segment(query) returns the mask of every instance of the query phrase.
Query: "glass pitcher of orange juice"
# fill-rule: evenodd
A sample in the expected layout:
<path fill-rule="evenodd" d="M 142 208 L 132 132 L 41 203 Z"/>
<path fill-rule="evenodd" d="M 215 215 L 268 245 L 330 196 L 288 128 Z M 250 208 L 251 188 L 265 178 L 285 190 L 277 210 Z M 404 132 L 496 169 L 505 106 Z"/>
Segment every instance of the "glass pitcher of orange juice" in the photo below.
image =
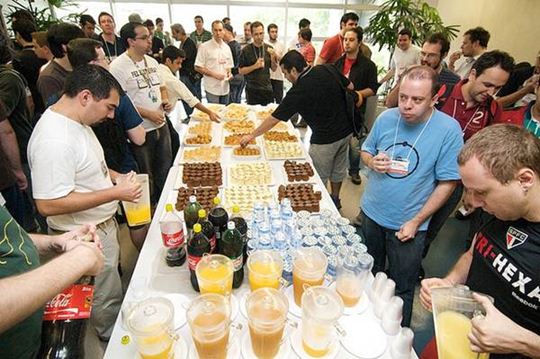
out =
<path fill-rule="evenodd" d="M 309 355 L 313 357 L 319 357 L 326 356 L 337 338 L 337 332 L 336 327 L 338 319 L 342 316 L 344 308 L 343 302 L 340 296 L 333 290 L 329 288 L 320 286 L 307 287 L 302 296 L 302 342 L 304 351 Z"/>
<path fill-rule="evenodd" d="M 298 249 L 293 264 L 293 281 L 294 299 L 297 306 L 301 307 L 302 302 L 301 301 L 305 287 L 322 285 L 324 280 L 324 276 L 326 272 L 328 263 L 326 255 L 323 252 L 319 247 L 307 247 Z"/>
<path fill-rule="evenodd" d="M 278 252 L 274 250 L 257 250 L 250 255 L 247 260 L 249 285 L 252 291 L 254 291 L 260 288 L 268 287 L 278 289 L 281 283 L 281 277 L 283 269 L 283 260 Z"/>
<path fill-rule="evenodd" d="M 173 328 L 174 308 L 172 303 L 167 298 L 150 298 L 134 305 L 129 314 L 127 320 L 127 325 L 128 329 L 132 334 L 139 353 L 142 359 L 168 359 L 174 357 L 173 348 L 175 337 Z"/>
<path fill-rule="evenodd" d="M 117 183 L 122 181 L 131 180 L 130 178 L 137 181 L 142 186 L 142 192 L 141 196 L 137 202 L 122 201 L 122 203 L 129 226 L 134 226 L 146 224 L 151 221 L 151 215 L 150 194 L 148 174 L 139 174 L 133 176 L 130 174 L 118 176 Z"/>
<path fill-rule="evenodd" d="M 210 293 L 215 293 L 227 296 L 231 295 L 233 280 L 234 268 L 232 260 L 224 255 L 216 254 L 206 255 L 199 261 L 196 267 L 196 275 L 201 294 Z"/>
<path fill-rule="evenodd" d="M 230 327 L 230 315 L 231 311 L 228 298 L 220 294 L 210 293 L 203 294 L 192 300 L 187 310 L 187 319 L 191 330 L 192 336 L 199 359 L 225 359 L 227 355 L 227 349 L 229 341 Z"/>
<path fill-rule="evenodd" d="M 270 359 L 275 357 L 279 351 L 288 313 L 288 301 L 286 296 L 279 290 L 272 288 L 260 288 L 250 293 L 246 301 L 246 308 L 249 330 L 253 351 L 258 359 Z"/>
<path fill-rule="evenodd" d="M 475 301 L 472 296 L 473 292 L 465 286 L 458 286 L 454 287 L 445 287 L 431 288 L 432 307 L 434 320 L 438 355 L 438 359 L 485 359 L 489 358 L 489 353 L 475 353 L 470 350 L 470 343 L 468 336 L 472 327 L 471 319 L 477 315 L 485 315 L 485 311 L 481 304 Z"/>

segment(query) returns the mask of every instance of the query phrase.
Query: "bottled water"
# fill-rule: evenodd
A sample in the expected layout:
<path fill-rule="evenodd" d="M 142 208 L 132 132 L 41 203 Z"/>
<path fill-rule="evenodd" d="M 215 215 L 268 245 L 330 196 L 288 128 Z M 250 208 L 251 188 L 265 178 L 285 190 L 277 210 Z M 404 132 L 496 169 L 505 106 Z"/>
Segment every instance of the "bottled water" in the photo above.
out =
<path fill-rule="evenodd" d="M 262 222 L 259 227 L 258 234 L 258 249 L 272 249 L 273 246 L 270 228 L 266 222 Z"/>
<path fill-rule="evenodd" d="M 274 249 L 275 249 L 281 252 L 286 250 L 288 246 L 287 239 L 285 235 L 282 231 L 278 231 L 274 236 Z"/>

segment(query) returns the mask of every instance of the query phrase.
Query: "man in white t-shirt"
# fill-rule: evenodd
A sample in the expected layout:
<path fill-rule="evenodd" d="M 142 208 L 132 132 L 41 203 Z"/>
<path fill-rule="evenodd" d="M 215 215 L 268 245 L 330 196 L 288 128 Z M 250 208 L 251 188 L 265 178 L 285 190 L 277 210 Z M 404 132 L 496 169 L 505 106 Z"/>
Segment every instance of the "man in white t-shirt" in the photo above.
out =
<path fill-rule="evenodd" d="M 118 233 L 118 226 L 114 217 L 117 209 L 118 200 L 135 201 L 141 196 L 141 187 L 133 180 L 126 180 L 114 187 L 104 157 L 103 150 L 90 126 L 101 121 L 113 118 L 115 109 L 118 105 L 121 88 L 112 75 L 104 69 L 96 65 L 85 65 L 74 70 L 68 77 L 64 86 L 64 95 L 42 115 L 33 132 L 28 145 L 28 155 L 32 178 L 33 192 L 37 208 L 42 215 L 46 217 L 51 233 L 72 231 L 87 223 L 95 224 L 103 245 L 103 250 L 105 257 L 105 268 L 101 275 L 96 277 L 92 317 L 92 321 L 99 337 L 103 340 L 109 339 L 122 301 L 122 290 L 118 267 L 119 250 Z"/>
<path fill-rule="evenodd" d="M 394 84 L 397 84 L 399 77 L 405 70 L 411 66 L 420 64 L 421 58 L 420 53 L 420 49 L 412 44 L 412 32 L 408 29 L 401 29 L 398 34 L 398 43 L 394 51 L 388 73 L 381 79 L 380 83 L 384 83 L 394 77 Z"/>
<path fill-rule="evenodd" d="M 275 52 L 276 61 L 279 65 L 279 62 L 286 52 L 285 46 L 282 42 L 278 41 L 278 25 L 271 23 L 273 24 L 268 25 L 267 30 L 269 38 L 268 42 L 273 48 L 274 54 Z M 283 98 L 283 94 L 284 76 L 280 66 L 277 66 L 275 70 L 270 69 L 270 76 L 273 92 L 274 97 L 274 101 L 279 104 Z"/>
<path fill-rule="evenodd" d="M 199 46 L 197 56 L 195 62 L 195 69 L 203 75 L 203 84 L 205 89 L 207 101 L 210 103 L 229 104 L 229 81 L 233 78 L 231 71 L 234 65 L 232 53 L 228 44 L 223 41 L 224 32 L 223 23 L 219 20 L 212 22 L 212 39 L 204 43 Z"/>
<path fill-rule="evenodd" d="M 172 108 L 168 102 L 162 98 L 162 93 L 166 87 L 161 84 L 158 72 L 158 62 L 151 57 L 146 55 L 152 44 L 152 39 L 147 28 L 139 23 L 128 23 L 121 28 L 120 36 L 128 46 L 128 50 L 116 58 L 110 65 L 110 71 L 130 97 L 143 119 L 143 126 L 146 131 L 146 141 L 142 146 L 132 145 L 133 152 L 141 172 L 149 175 L 151 186 L 151 198 L 152 204 L 156 204 L 163 189 L 168 172 L 172 164 L 173 155 L 171 145 L 171 136 L 166 121 L 165 112 L 169 112 Z"/>
<path fill-rule="evenodd" d="M 464 33 L 461 47 L 461 51 L 457 51 L 451 54 L 448 63 L 448 68 L 453 71 L 463 79 L 467 78 L 472 69 L 473 65 L 480 56 L 487 51 L 487 47 L 490 39 L 490 33 L 482 27 L 475 27 L 477 28 L 470 29 Z"/>

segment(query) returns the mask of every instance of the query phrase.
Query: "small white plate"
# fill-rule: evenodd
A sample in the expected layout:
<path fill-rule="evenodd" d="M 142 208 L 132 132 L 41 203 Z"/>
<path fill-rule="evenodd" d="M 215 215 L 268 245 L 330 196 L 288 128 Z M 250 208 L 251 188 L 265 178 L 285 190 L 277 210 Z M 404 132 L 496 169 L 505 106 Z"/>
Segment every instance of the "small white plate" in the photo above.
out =
<path fill-rule="evenodd" d="M 339 323 L 346 333 L 340 340 L 342 345 L 346 351 L 359 358 L 368 359 L 377 358 L 383 354 L 387 348 L 387 336 L 382 329 L 378 321 L 372 316 L 362 316 L 361 320 L 355 316 L 345 316 L 340 319 Z"/>
<path fill-rule="evenodd" d="M 247 330 L 242 337 L 241 342 L 241 347 L 242 355 L 244 359 L 248 359 L 257 358 L 253 350 L 249 330 Z M 278 352 L 273 359 L 286 359 L 290 358 L 291 347 L 289 339 L 286 337 L 282 339 L 280 347 Z"/>
<path fill-rule="evenodd" d="M 185 340 L 184 340 L 182 336 L 178 335 L 178 337 L 174 344 L 173 349 L 174 356 L 172 357 L 175 359 L 187 359 L 190 347 L 189 349 Z M 142 359 L 142 356 L 138 353 L 137 352 L 136 358 L 138 359 Z"/>
<path fill-rule="evenodd" d="M 361 297 L 359 302 L 353 307 L 344 307 L 344 315 L 352 315 L 361 314 L 365 312 L 368 308 L 370 304 L 369 299 L 364 290 Z M 335 281 L 328 287 L 330 288 L 334 290 L 335 290 L 336 286 L 336 285 Z"/>
<path fill-rule="evenodd" d="M 302 331 L 300 326 L 291 336 L 291 345 L 296 354 L 302 359 L 312 359 L 313 357 L 307 354 L 304 349 L 302 339 Z M 326 355 L 317 358 L 324 359 L 331 359 L 336 358 L 340 351 L 341 347 L 338 340 L 335 340 L 332 344 L 329 351 Z"/>

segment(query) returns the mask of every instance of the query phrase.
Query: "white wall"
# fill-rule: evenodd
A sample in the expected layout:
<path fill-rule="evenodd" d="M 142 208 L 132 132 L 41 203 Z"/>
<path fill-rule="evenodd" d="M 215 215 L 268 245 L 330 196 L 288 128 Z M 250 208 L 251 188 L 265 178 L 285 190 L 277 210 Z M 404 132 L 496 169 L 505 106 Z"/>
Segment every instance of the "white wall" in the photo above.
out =
<path fill-rule="evenodd" d="M 525 61 L 533 63 L 540 48 L 540 28 L 538 20 L 540 16 L 540 0 L 441 0 L 435 1 L 431 0 L 432 5 L 437 7 L 443 21 L 446 25 L 461 24 L 459 37 L 451 43 L 451 52 L 458 50 L 462 40 L 462 34 L 469 29 L 480 25 L 490 32 L 491 36 L 488 49 L 500 49 L 508 52 L 515 58 L 516 62 Z"/>

